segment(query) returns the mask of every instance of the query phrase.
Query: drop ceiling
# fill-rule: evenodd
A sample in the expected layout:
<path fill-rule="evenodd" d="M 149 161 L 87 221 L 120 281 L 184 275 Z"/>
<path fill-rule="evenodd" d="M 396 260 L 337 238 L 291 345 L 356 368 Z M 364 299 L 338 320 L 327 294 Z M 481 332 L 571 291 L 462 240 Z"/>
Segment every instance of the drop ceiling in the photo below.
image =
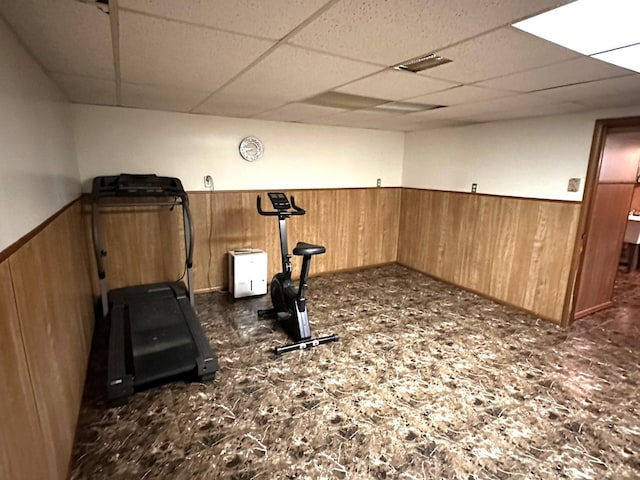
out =
<path fill-rule="evenodd" d="M 600 108 L 640 105 L 640 74 L 590 58 L 510 27 L 515 22 L 570 2 L 554 0 L 182 0 L 110 0 L 108 7 L 92 0 L 0 0 L 0 13 L 48 75 L 74 103 L 121 106 L 232 117 L 389 130 L 411 131 L 510 119 L 585 111 Z M 436 109 L 408 113 L 390 109 L 325 106 L 305 102 L 327 92 L 372 97 L 392 102 L 443 106 Z M 392 66 L 435 52 L 452 61 L 417 73 L 394 70 Z"/>

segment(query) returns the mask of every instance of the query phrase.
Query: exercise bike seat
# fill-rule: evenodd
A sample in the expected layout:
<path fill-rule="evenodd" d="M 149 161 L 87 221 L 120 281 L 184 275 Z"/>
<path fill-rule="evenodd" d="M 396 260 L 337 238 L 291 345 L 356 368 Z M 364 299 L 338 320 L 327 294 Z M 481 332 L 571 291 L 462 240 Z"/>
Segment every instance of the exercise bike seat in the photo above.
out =
<path fill-rule="evenodd" d="M 293 254 L 299 256 L 303 256 L 321 254 L 326 252 L 325 246 L 316 245 L 303 242 L 298 242 L 293 250 Z"/>

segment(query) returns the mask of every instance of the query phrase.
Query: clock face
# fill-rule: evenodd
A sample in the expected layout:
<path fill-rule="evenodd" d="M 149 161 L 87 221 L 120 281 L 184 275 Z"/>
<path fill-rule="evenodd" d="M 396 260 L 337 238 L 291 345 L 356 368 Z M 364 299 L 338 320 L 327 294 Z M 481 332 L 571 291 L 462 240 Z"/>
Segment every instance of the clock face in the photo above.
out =
<path fill-rule="evenodd" d="M 247 161 L 252 162 L 259 159 L 263 154 L 264 150 L 262 142 L 256 137 L 249 136 L 242 140 L 239 146 L 239 150 L 241 157 Z"/>

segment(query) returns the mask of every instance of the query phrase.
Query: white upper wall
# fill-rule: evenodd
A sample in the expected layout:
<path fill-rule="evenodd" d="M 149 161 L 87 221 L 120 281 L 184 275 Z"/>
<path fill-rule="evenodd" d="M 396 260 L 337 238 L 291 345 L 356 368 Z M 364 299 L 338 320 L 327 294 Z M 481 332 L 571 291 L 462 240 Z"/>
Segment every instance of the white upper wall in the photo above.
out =
<path fill-rule="evenodd" d="M 69 105 L 58 90 L 22 46 L 4 21 L 0 18 L 0 118 L 0 212 L 0 252 L 36 227 L 79 195 L 80 191 L 79 173 L 75 157 Z"/>
<path fill-rule="evenodd" d="M 477 193 L 536 198 L 581 201 L 595 123 L 596 119 L 626 117 L 640 114 L 640 107 L 624 109 L 593 111 L 577 114 L 497 122 L 460 127 L 408 133 L 406 136 L 402 186 L 407 187 L 452 191 L 470 192 L 472 183 L 477 183 Z M 569 178 L 580 178 L 580 190 L 576 192 L 567 192 Z"/>
<path fill-rule="evenodd" d="M 181 178 L 186 190 L 204 190 L 203 179 L 207 174 L 213 177 L 215 190 L 237 190 L 254 189 L 271 190 L 305 188 L 375 187 L 377 178 L 381 178 L 383 186 L 401 186 L 404 143 L 404 133 L 350 128 L 287 123 L 101 106 L 72 105 L 74 128 L 80 173 L 84 191 L 90 191 L 92 177 L 125 173 L 153 173 Z M 252 135 L 260 138 L 264 146 L 264 156 L 254 163 L 245 162 L 238 153 L 238 146 L 242 138 Z"/>

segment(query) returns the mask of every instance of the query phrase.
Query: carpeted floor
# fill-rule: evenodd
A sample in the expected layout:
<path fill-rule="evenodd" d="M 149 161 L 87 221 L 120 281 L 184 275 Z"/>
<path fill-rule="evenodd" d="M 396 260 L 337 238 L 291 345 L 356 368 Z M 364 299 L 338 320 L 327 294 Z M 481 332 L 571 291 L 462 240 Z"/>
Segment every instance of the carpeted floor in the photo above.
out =
<path fill-rule="evenodd" d="M 71 477 L 77 479 L 411 479 L 623 479 L 640 478 L 640 286 L 640 273 L 622 275 L 614 293 L 617 306 L 581 320 L 566 330 L 394 264 L 355 272 L 334 274 L 310 279 L 309 300 L 313 332 L 318 336 L 337 332 L 341 341 L 276 357 L 270 348 L 287 340 L 270 320 L 256 321 L 255 311 L 268 305 L 268 297 L 233 301 L 225 292 L 197 296 L 197 309 L 212 344 L 218 351 L 221 368 L 213 384 L 176 383 L 139 393 L 124 407 L 105 410 L 103 342 L 97 339 L 78 427 Z"/>

